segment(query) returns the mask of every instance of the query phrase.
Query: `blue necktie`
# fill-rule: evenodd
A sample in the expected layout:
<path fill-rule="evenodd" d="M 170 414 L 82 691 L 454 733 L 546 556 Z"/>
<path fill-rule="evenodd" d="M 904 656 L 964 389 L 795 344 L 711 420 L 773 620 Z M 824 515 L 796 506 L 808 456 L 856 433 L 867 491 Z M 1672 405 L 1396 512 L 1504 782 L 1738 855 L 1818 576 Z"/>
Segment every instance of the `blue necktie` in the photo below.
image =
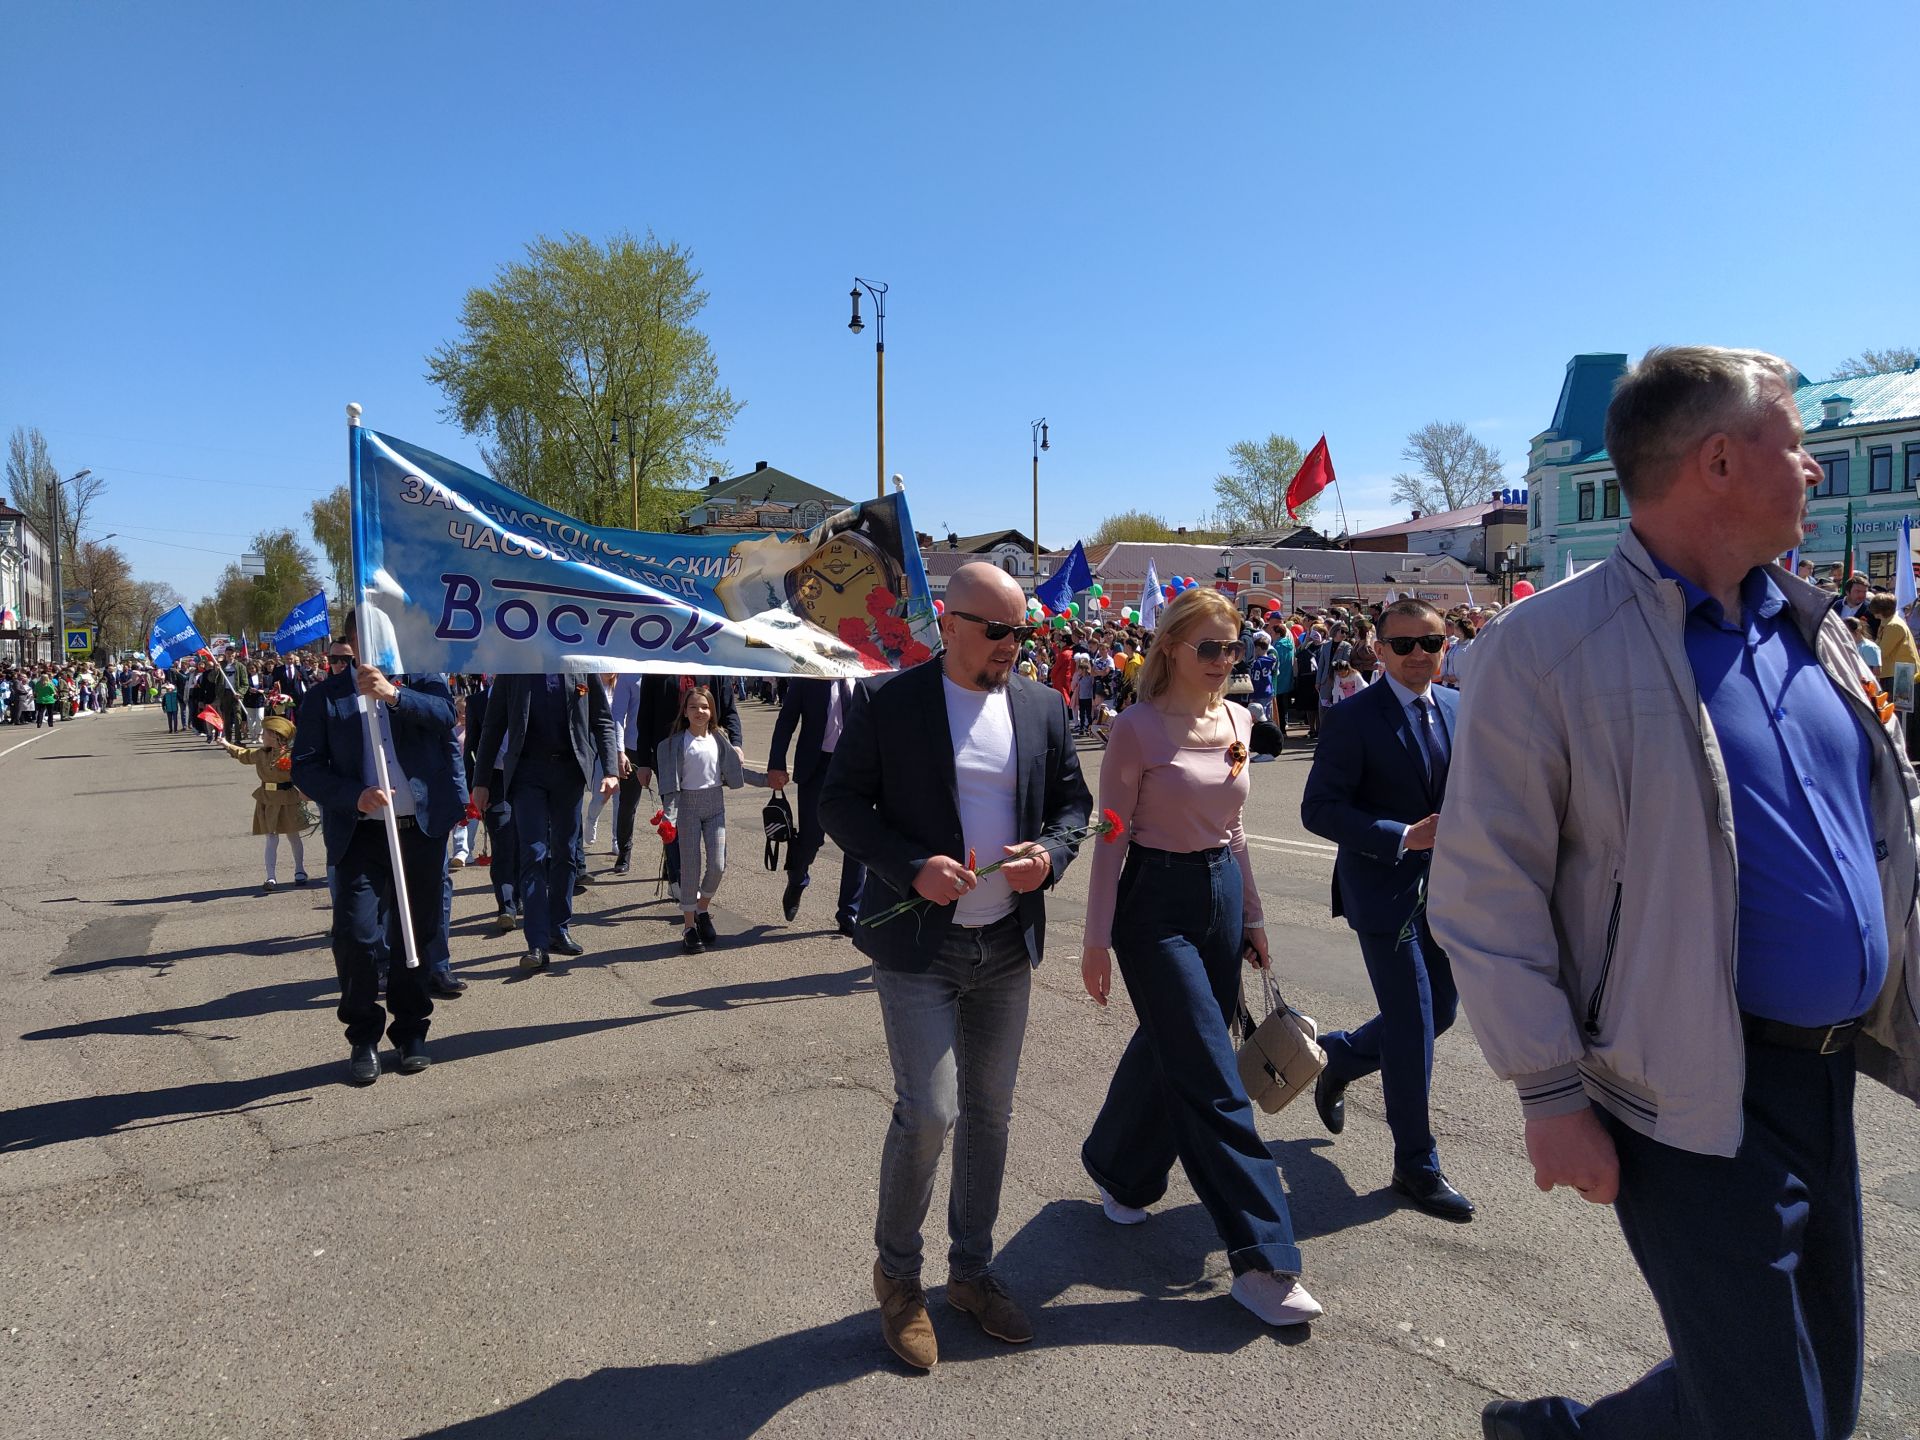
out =
<path fill-rule="evenodd" d="M 1433 792 L 1437 797 L 1444 794 L 1449 764 L 1436 745 L 1433 734 L 1434 717 L 1432 703 L 1427 697 L 1419 697 L 1413 702 L 1420 717 L 1420 737 Z"/>

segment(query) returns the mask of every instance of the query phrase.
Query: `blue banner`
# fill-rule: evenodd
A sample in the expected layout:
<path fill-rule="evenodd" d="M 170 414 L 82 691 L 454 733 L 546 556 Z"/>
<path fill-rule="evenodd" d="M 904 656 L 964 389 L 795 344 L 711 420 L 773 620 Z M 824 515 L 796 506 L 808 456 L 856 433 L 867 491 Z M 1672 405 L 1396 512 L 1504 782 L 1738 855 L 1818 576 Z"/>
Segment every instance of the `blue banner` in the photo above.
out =
<path fill-rule="evenodd" d="M 183 606 L 177 606 L 156 620 L 151 631 L 148 652 L 155 664 L 164 668 L 182 659 L 194 656 L 207 647 L 207 642 L 202 637 Z"/>
<path fill-rule="evenodd" d="M 909 667 L 931 657 L 938 637 L 936 617 L 903 493 L 860 503 L 801 533 L 652 534 L 590 525 L 523 496 L 479 473 L 390 436 L 353 428 L 351 486 L 355 581 L 365 609 L 360 654 L 388 671 L 418 673 L 678 672 L 851 677 Z"/>
<path fill-rule="evenodd" d="M 1077 542 L 1067 560 L 1056 573 L 1036 585 L 1035 594 L 1050 610 L 1061 612 L 1066 610 L 1074 594 L 1088 589 L 1094 582 L 1081 542 Z"/>
<path fill-rule="evenodd" d="M 279 655 L 287 655 L 330 635 L 327 598 L 323 590 L 292 609 L 283 620 L 272 638 L 273 647 Z"/>

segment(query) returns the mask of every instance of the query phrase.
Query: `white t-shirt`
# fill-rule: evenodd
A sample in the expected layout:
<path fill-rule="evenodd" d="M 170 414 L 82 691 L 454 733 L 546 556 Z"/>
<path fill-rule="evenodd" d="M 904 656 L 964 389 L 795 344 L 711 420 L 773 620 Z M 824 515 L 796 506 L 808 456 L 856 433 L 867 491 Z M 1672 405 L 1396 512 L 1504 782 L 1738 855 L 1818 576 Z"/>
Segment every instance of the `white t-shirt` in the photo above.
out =
<path fill-rule="evenodd" d="M 716 787 L 721 784 L 718 741 L 711 732 L 704 736 L 696 736 L 690 730 L 682 735 L 681 786 L 682 790 L 698 790 Z"/>
<path fill-rule="evenodd" d="M 971 691 L 943 678 L 947 714 L 954 747 L 957 797 L 964 841 L 982 867 L 1004 857 L 1004 847 L 1018 840 L 1016 760 L 1009 696 L 1007 690 Z M 956 905 L 955 924 L 974 927 L 993 923 L 1014 911 L 1016 899 L 1002 871 L 986 876 Z"/>

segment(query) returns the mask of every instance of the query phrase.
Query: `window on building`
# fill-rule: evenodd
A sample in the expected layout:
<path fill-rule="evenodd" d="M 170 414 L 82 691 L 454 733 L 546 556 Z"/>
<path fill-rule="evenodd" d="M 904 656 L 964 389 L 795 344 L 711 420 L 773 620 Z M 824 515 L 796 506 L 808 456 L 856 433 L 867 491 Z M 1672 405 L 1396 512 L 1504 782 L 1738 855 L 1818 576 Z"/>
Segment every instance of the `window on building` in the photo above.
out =
<path fill-rule="evenodd" d="M 1529 498 L 1530 508 L 1530 528 L 1538 529 L 1540 525 L 1540 503 L 1539 492 L 1537 488 L 1531 491 Z"/>
<path fill-rule="evenodd" d="M 1870 584 L 1874 590 L 1892 590 L 1895 559 L 1895 550 L 1876 550 L 1867 553 L 1867 573 Z"/>
<path fill-rule="evenodd" d="M 1869 493 L 1886 493 L 1892 490 L 1893 458 L 1891 446 L 1873 447 L 1869 453 Z"/>
<path fill-rule="evenodd" d="M 1844 453 L 1816 457 L 1825 477 L 1813 490 L 1814 497 L 1843 496 L 1850 494 L 1850 456 Z"/>
<path fill-rule="evenodd" d="M 1603 518 L 1619 518 L 1621 514 L 1621 493 L 1619 484 L 1616 480 L 1605 483 L 1603 490 Z"/>
<path fill-rule="evenodd" d="M 1905 458 L 1903 489 L 1913 490 L 1920 486 L 1920 443 L 1906 445 L 1904 460 Z"/>
<path fill-rule="evenodd" d="M 1577 520 L 1588 521 L 1595 519 L 1595 495 L 1593 483 L 1586 483 L 1577 487 Z"/>
<path fill-rule="evenodd" d="M 1250 568 L 1250 576 L 1249 583 L 1253 586 L 1265 586 L 1265 566 L 1261 564 L 1252 564 Z"/>

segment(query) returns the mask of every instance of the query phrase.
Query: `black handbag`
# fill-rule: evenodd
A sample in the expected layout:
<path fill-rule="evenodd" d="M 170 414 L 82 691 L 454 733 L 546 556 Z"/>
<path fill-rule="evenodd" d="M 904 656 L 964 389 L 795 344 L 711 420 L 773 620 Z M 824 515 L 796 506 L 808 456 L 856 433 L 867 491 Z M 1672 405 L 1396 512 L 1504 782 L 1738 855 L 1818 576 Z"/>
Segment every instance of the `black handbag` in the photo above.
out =
<path fill-rule="evenodd" d="M 781 868 L 780 846 L 794 842 L 797 838 L 792 808 L 783 791 L 775 791 L 761 809 L 765 842 L 763 864 L 768 871 L 776 871 Z"/>

